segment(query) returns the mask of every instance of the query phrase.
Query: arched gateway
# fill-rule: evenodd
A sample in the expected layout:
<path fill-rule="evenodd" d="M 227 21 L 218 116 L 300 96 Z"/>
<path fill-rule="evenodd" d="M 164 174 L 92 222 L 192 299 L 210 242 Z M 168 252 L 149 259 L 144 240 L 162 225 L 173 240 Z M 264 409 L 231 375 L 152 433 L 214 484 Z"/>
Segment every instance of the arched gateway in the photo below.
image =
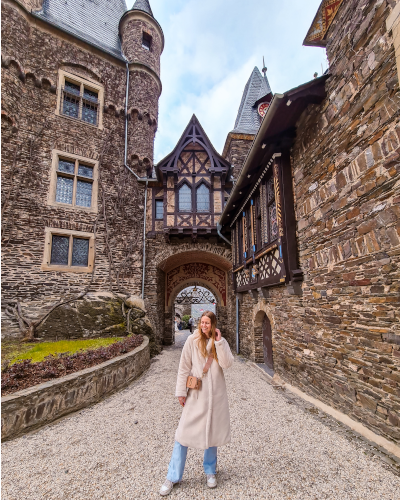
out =
<path fill-rule="evenodd" d="M 156 344 L 168 345 L 174 343 L 173 307 L 176 296 L 186 287 L 196 285 L 208 288 L 216 298 L 219 324 L 224 331 L 224 336 L 234 342 L 234 310 L 231 271 L 231 246 L 218 236 L 217 224 L 232 186 L 231 164 L 216 152 L 197 119 L 194 115 L 173 151 L 156 165 L 155 170 L 157 177 L 148 192 L 148 211 L 147 224 L 145 297 L 151 320 L 156 331 Z"/>
<path fill-rule="evenodd" d="M 164 260 L 159 260 L 160 254 L 155 258 L 152 266 L 155 272 L 157 293 L 155 301 L 147 299 L 146 306 L 152 310 L 151 318 L 155 318 L 158 342 L 164 345 L 171 345 L 175 342 L 174 313 L 174 302 L 179 293 L 187 287 L 196 285 L 209 289 L 216 299 L 216 310 L 219 324 L 226 338 L 234 343 L 234 309 L 231 270 L 231 263 L 229 259 L 229 249 L 221 244 L 213 244 L 213 252 L 209 249 L 207 244 L 188 242 L 184 243 L 166 247 L 163 252 Z"/>

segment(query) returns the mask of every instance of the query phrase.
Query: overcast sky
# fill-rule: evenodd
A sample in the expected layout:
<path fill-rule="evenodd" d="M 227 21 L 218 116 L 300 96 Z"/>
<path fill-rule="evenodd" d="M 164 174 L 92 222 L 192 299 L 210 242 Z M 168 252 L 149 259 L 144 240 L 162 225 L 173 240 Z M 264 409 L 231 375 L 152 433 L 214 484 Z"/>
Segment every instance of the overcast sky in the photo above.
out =
<path fill-rule="evenodd" d="M 161 77 L 163 88 L 159 103 L 159 125 L 155 141 L 155 162 L 159 161 L 173 149 L 194 112 L 218 152 L 222 152 L 227 134 L 233 127 L 245 85 L 254 67 L 262 68 L 262 57 L 265 56 L 265 63 L 268 69 L 267 74 L 273 93 L 286 91 L 312 79 L 315 71 L 321 76 L 321 63 L 325 71 L 327 63 L 324 49 L 313 47 L 303 47 L 302 42 L 322 0 L 308 0 L 301 2 L 297 0 L 201 0 L 150 0 L 153 14 L 163 29 L 165 37 L 165 47 L 161 59 Z M 127 0 L 128 9 L 132 7 L 134 0 Z"/>

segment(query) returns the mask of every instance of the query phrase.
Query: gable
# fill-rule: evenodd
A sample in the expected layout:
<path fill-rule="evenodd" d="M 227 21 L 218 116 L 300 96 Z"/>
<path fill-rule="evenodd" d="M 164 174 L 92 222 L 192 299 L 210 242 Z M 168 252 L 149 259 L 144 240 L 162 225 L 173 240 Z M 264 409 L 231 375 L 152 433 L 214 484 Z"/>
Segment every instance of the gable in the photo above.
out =
<path fill-rule="evenodd" d="M 311 26 L 303 43 L 303 45 L 325 47 L 326 43 L 325 37 L 329 28 L 335 17 L 343 1 L 344 0 L 323 0 L 320 6 Z"/>
<path fill-rule="evenodd" d="M 161 180 L 163 174 L 172 173 L 182 175 L 195 175 L 217 174 L 224 175 L 228 174 L 231 167 L 229 163 L 216 151 L 202 128 L 194 114 L 173 151 L 155 166 L 158 179 Z"/>

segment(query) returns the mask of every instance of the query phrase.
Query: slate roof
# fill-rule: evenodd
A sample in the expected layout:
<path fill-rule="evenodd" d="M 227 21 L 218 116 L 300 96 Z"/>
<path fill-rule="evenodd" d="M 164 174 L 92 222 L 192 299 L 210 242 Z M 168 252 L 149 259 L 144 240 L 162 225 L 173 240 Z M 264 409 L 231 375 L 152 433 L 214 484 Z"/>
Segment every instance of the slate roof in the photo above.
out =
<path fill-rule="evenodd" d="M 145 12 L 149 14 L 153 17 L 154 17 L 150 5 L 149 0 L 136 0 L 135 4 L 134 5 L 131 10 L 140 10 Z"/>
<path fill-rule="evenodd" d="M 245 87 L 235 124 L 234 130 L 232 130 L 233 133 L 256 134 L 261 124 L 261 120 L 256 107 L 253 107 L 257 101 L 271 92 L 271 89 L 267 77 L 262 75 L 257 67 L 255 67 Z"/>
<path fill-rule="evenodd" d="M 54 25 L 59 27 L 96 46 L 119 57 L 122 57 L 120 40 L 119 35 L 119 22 L 122 16 L 127 9 L 125 0 L 44 0 L 41 11 L 34 12 L 34 15 Z M 147 4 L 149 9 L 148 0 L 137 0 L 136 3 Z"/>

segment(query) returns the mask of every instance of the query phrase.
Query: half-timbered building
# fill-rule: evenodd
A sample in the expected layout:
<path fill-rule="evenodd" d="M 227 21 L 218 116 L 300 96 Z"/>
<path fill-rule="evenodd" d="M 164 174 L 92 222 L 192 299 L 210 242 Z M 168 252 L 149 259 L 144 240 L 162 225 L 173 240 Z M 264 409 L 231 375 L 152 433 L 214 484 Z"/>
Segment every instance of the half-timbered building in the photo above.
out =
<path fill-rule="evenodd" d="M 152 228 L 154 232 L 162 232 L 168 240 L 172 236 L 190 236 L 194 242 L 198 236 L 204 236 L 217 235 L 217 227 L 224 205 L 232 187 L 231 165 L 219 154 L 215 150 L 194 114 L 191 120 L 173 151 L 156 165 L 156 173 L 158 181 L 162 184 L 162 188 L 153 188 L 153 213 Z"/>
<path fill-rule="evenodd" d="M 325 75 L 288 92 L 274 96 L 267 119 L 263 122 L 254 142 L 250 153 L 241 172 L 234 190 L 225 208 L 221 223 L 231 231 L 234 281 L 235 290 L 239 293 L 248 291 L 267 296 L 269 287 L 279 285 L 287 285 L 289 294 L 301 294 L 301 283 L 303 272 L 299 267 L 298 259 L 290 151 L 295 137 L 295 124 L 302 113 L 309 104 L 321 102 L 325 95 Z"/>

